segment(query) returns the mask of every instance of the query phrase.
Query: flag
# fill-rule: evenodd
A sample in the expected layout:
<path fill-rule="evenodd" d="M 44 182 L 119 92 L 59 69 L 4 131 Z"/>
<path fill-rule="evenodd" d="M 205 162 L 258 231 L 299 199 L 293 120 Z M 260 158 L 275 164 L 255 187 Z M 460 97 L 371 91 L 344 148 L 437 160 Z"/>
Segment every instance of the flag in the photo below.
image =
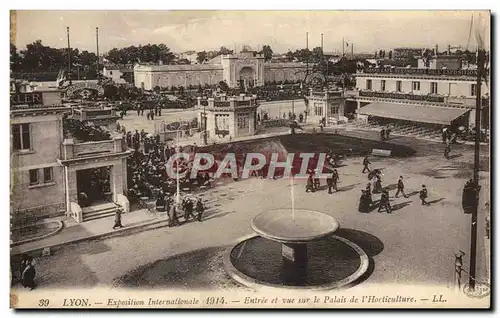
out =
<path fill-rule="evenodd" d="M 67 80 L 66 71 L 62 69 L 61 69 L 58 74 L 56 81 L 56 86 L 59 87 L 63 87 L 65 83 Z"/>
<path fill-rule="evenodd" d="M 348 42 L 345 42 L 345 45 L 348 46 L 349 46 Z"/>

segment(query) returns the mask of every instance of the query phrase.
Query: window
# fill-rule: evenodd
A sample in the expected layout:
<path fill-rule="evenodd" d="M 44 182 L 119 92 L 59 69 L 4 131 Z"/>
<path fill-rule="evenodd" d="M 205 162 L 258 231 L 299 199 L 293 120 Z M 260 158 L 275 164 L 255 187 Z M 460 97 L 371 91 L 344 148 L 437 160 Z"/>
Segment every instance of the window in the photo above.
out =
<path fill-rule="evenodd" d="M 31 185 L 35 185 L 39 183 L 38 170 L 39 169 L 32 169 L 34 170 L 29 170 L 30 184 Z"/>
<path fill-rule="evenodd" d="M 367 90 L 371 90 L 372 88 L 372 80 L 368 79 L 366 82 L 366 88 Z"/>
<path fill-rule="evenodd" d="M 249 115 L 245 113 L 241 114 L 238 114 L 238 119 L 237 117 L 238 123 L 238 128 L 241 129 L 249 128 Z"/>
<path fill-rule="evenodd" d="M 471 92 L 470 96 L 476 96 L 476 84 L 471 84 Z"/>
<path fill-rule="evenodd" d="M 431 89 L 430 90 L 431 94 L 437 94 L 438 92 L 438 86 L 437 82 L 432 82 L 430 83 L 431 87 L 430 87 Z"/>
<path fill-rule="evenodd" d="M 321 103 L 316 103 L 314 104 L 315 114 L 317 116 L 323 116 L 323 104 Z"/>
<path fill-rule="evenodd" d="M 419 91 L 420 89 L 420 82 L 414 81 L 412 83 L 413 90 Z"/>
<path fill-rule="evenodd" d="M 30 124 L 14 124 L 12 126 L 13 146 L 14 150 L 27 150 L 31 149 L 30 126 Z"/>
<path fill-rule="evenodd" d="M 330 107 L 331 115 L 336 115 L 338 114 L 338 110 L 340 108 L 336 105 L 331 105 Z"/>
<path fill-rule="evenodd" d="M 402 82 L 400 81 L 396 81 L 396 90 L 397 92 L 401 92 L 402 90 Z"/>
<path fill-rule="evenodd" d="M 386 81 L 385 80 L 381 80 L 381 91 L 385 91 L 386 87 Z"/>
<path fill-rule="evenodd" d="M 43 168 L 43 182 L 45 183 L 49 183 L 53 181 L 53 168 L 51 167 L 47 167 L 49 168 Z"/>

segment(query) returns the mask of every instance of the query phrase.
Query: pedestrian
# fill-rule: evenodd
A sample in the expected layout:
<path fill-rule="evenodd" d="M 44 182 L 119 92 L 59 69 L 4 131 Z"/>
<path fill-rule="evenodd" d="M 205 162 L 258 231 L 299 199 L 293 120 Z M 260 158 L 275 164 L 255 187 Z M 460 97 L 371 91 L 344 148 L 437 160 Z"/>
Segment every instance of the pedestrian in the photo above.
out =
<path fill-rule="evenodd" d="M 371 187 L 371 184 L 372 183 L 368 182 L 365 188 L 365 190 L 368 197 L 369 195 L 370 199 L 372 195 Z"/>
<path fill-rule="evenodd" d="M 389 138 L 391 130 L 392 129 L 388 128 L 386 130 L 386 138 L 384 139 L 389 140 Z"/>
<path fill-rule="evenodd" d="M 447 143 L 447 129 L 445 126 L 442 130 L 442 143 L 445 144 Z"/>
<path fill-rule="evenodd" d="M 315 169 L 314 172 L 314 182 L 313 186 L 315 190 L 319 190 L 320 184 L 319 172 L 318 169 Z"/>
<path fill-rule="evenodd" d="M 337 169 L 334 169 L 333 172 L 333 190 L 334 188 L 337 193 L 338 191 L 337 185 L 339 180 L 339 175 Z"/>
<path fill-rule="evenodd" d="M 184 210 L 184 215 L 185 221 L 188 221 L 190 217 L 194 218 L 193 211 L 194 205 L 191 199 L 189 198 L 185 201 Z"/>
<path fill-rule="evenodd" d="M 370 171 L 370 170 L 368 166 L 371 162 L 369 160 L 367 155 L 363 160 L 363 164 L 364 168 L 363 167 L 362 173 L 365 173 L 366 169 L 369 173 Z"/>
<path fill-rule="evenodd" d="M 113 229 L 114 229 L 118 228 L 116 227 L 123 228 L 122 222 L 122 218 L 121 213 L 122 215 L 122 211 L 121 209 L 117 209 L 115 213 L 115 216 Z"/>
<path fill-rule="evenodd" d="M 449 155 L 451 151 L 450 143 L 447 143 L 444 150 L 444 157 L 447 159 L 449 159 Z"/>
<path fill-rule="evenodd" d="M 178 205 L 176 202 L 172 202 L 170 206 L 169 213 L 169 222 L 168 226 L 170 227 L 179 225 L 179 223 L 177 215 Z"/>
<path fill-rule="evenodd" d="M 148 112 L 146 116 L 147 116 L 147 120 L 150 120 L 150 114 L 152 113 Z"/>
<path fill-rule="evenodd" d="M 313 178 L 311 174 L 309 174 L 306 185 L 306 193 L 310 191 L 313 192 L 314 192 L 313 182 Z"/>
<path fill-rule="evenodd" d="M 400 176 L 398 182 L 397 187 L 397 191 L 395 195 L 396 199 L 398 196 L 401 192 L 406 199 L 408 197 L 404 191 L 404 187 L 403 176 Z"/>
<path fill-rule="evenodd" d="M 384 128 L 382 128 L 380 132 L 380 137 L 381 141 L 384 141 L 385 139 L 386 133 Z"/>
<path fill-rule="evenodd" d="M 374 184 L 373 193 L 377 193 L 382 192 L 381 174 L 380 173 L 376 173 L 378 174 L 375 174 L 375 180 Z"/>
<path fill-rule="evenodd" d="M 427 205 L 429 204 L 426 200 L 428 196 L 428 192 L 426 186 L 424 185 L 422 185 L 422 189 L 420 191 L 420 195 L 419 195 L 421 200 L 421 204 L 423 205 Z"/>
<path fill-rule="evenodd" d="M 388 214 L 392 213 L 392 209 L 390 205 L 389 195 L 389 191 L 387 188 L 382 191 L 382 195 L 380 201 L 378 212 L 380 213 L 382 212 L 382 208 L 384 208 Z"/>
<path fill-rule="evenodd" d="M 202 219 L 203 213 L 205 209 L 201 198 L 198 198 L 196 205 L 197 219 L 200 222 L 202 222 Z"/>
<path fill-rule="evenodd" d="M 29 256 L 28 255 L 26 262 L 25 261 L 25 266 L 21 275 L 21 282 L 24 288 L 30 288 L 30 290 L 33 290 L 36 286 L 34 279 L 36 275 L 36 270 L 35 270 L 33 257 Z"/>
<path fill-rule="evenodd" d="M 358 211 L 362 213 L 366 213 L 370 212 L 370 206 L 371 204 L 370 199 L 367 195 L 367 194 L 366 190 L 361 190 L 362 194 L 361 193 L 360 201 L 358 207 Z"/>
<path fill-rule="evenodd" d="M 333 177 L 334 173 L 332 172 L 327 178 L 326 180 L 328 188 L 328 194 L 332 194 L 332 188 L 334 187 L 333 182 Z"/>

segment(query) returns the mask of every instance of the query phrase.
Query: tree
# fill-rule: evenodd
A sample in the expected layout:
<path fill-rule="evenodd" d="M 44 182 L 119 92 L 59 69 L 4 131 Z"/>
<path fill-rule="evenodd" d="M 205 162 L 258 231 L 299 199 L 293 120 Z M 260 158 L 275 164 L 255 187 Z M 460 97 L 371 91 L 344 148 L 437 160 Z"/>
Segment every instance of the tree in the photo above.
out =
<path fill-rule="evenodd" d="M 17 71 L 20 65 L 21 61 L 21 57 L 17 51 L 17 50 L 16 46 L 11 43 L 10 46 L 10 68 L 13 72 Z"/>
<path fill-rule="evenodd" d="M 311 55 L 312 62 L 317 63 L 318 63 L 324 59 L 323 56 L 323 49 L 320 47 L 315 47 L 312 52 Z"/>
<path fill-rule="evenodd" d="M 219 51 L 218 53 L 224 55 L 226 55 L 233 54 L 233 50 L 230 50 L 228 49 L 224 46 L 222 46 Z"/>
<path fill-rule="evenodd" d="M 388 54 L 388 58 L 391 59 L 392 59 L 392 51 L 389 51 Z"/>
<path fill-rule="evenodd" d="M 203 64 L 207 59 L 207 53 L 206 51 L 202 51 L 197 53 L 197 58 L 196 58 L 199 64 Z"/>
<path fill-rule="evenodd" d="M 294 59 L 295 58 L 294 53 L 289 50 L 286 54 L 286 59 L 287 57 L 288 62 L 292 62 Z"/>
<path fill-rule="evenodd" d="M 219 88 L 223 91 L 227 92 L 229 89 L 229 87 L 226 82 L 222 81 L 221 80 L 218 84 Z"/>
<path fill-rule="evenodd" d="M 264 45 L 261 52 L 264 56 L 264 60 L 266 61 L 270 61 L 272 59 L 273 53 L 272 49 L 271 49 L 270 45 Z"/>
<path fill-rule="evenodd" d="M 159 93 L 161 90 L 160 85 L 159 87 L 158 85 L 154 87 L 153 90 L 155 93 Z"/>
<path fill-rule="evenodd" d="M 380 50 L 379 53 L 379 58 L 384 58 L 384 55 L 383 50 Z"/>

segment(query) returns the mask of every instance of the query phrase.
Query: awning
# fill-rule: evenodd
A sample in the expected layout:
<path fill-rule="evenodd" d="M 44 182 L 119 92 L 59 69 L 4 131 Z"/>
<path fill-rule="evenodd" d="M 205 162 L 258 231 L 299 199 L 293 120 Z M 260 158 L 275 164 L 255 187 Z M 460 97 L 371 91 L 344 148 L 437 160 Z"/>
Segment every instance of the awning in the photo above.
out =
<path fill-rule="evenodd" d="M 387 103 L 371 103 L 359 109 L 359 114 L 387 118 L 418 122 L 436 124 L 448 125 L 453 121 L 459 117 L 470 111 L 470 109 L 441 107 L 437 106 L 424 106 L 403 104 Z"/>

